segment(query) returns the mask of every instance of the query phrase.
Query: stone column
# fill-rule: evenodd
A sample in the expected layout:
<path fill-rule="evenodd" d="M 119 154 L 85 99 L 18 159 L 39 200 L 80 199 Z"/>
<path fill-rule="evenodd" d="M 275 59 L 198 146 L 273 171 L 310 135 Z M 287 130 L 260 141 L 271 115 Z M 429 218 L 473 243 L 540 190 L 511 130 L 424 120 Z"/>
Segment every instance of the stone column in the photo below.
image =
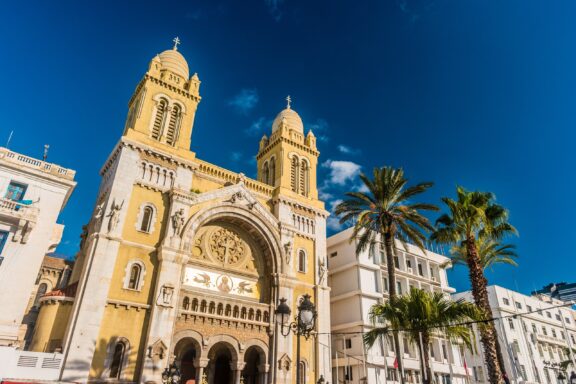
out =
<path fill-rule="evenodd" d="M 196 364 L 197 369 L 196 380 L 196 384 L 206 384 L 202 381 L 205 370 L 209 362 L 209 359 L 198 359 L 198 361 Z"/>
<path fill-rule="evenodd" d="M 245 363 L 243 362 L 238 362 L 234 363 L 230 363 L 231 368 L 233 373 L 233 383 L 236 384 L 240 384 L 241 382 L 242 370 L 244 369 Z"/>
<path fill-rule="evenodd" d="M 260 364 L 258 367 L 258 378 L 257 383 L 260 384 L 265 384 L 267 383 L 269 368 L 270 370 L 270 365 L 268 364 Z"/>

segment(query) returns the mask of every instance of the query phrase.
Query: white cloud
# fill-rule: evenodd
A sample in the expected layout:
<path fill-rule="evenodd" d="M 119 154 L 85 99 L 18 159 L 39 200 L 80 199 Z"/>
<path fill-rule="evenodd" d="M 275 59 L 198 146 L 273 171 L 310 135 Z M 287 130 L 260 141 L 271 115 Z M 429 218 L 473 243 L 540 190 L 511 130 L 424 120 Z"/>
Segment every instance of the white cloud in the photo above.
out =
<path fill-rule="evenodd" d="M 260 117 L 251 124 L 245 131 L 249 136 L 258 136 L 262 134 L 266 125 L 265 122 L 266 121 L 264 117 Z"/>
<path fill-rule="evenodd" d="M 344 201 L 341 199 L 335 199 L 337 200 L 333 200 L 328 203 L 329 207 L 329 211 L 333 214 L 334 214 L 334 210 L 336 207 L 338 205 Z"/>
<path fill-rule="evenodd" d="M 321 185 L 321 187 L 318 188 L 318 191 L 320 200 L 327 201 L 333 198 L 334 197 L 333 194 L 330 193 L 324 190 Z"/>
<path fill-rule="evenodd" d="M 235 162 L 239 161 L 242 157 L 242 153 L 238 152 L 231 152 L 230 155 L 230 159 Z"/>
<path fill-rule="evenodd" d="M 343 228 L 342 224 L 340 224 L 339 220 L 337 217 L 331 216 L 329 217 L 328 218 L 326 224 L 328 229 L 337 232 L 341 231 Z"/>
<path fill-rule="evenodd" d="M 344 145 L 338 145 L 337 148 L 341 153 L 351 155 L 356 155 L 360 153 L 360 150 L 354 149 L 348 146 Z"/>
<path fill-rule="evenodd" d="M 247 114 L 255 107 L 259 100 L 259 96 L 256 89 L 242 89 L 238 94 L 228 101 L 228 105 L 232 106 L 235 109 L 239 112 L 243 114 Z"/>
<path fill-rule="evenodd" d="M 321 165 L 324 167 L 329 169 L 329 178 L 328 182 L 337 185 L 341 186 L 345 185 L 349 181 L 353 181 L 358 175 L 360 173 L 361 167 L 360 165 L 353 162 L 347 161 L 339 161 L 327 160 Z"/>

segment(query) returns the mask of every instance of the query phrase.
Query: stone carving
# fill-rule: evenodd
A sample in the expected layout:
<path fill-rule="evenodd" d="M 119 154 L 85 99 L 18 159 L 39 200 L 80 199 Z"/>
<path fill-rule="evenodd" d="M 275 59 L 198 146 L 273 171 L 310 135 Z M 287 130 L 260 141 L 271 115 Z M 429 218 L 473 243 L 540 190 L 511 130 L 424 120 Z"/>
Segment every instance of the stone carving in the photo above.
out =
<path fill-rule="evenodd" d="M 318 283 L 319 285 L 323 285 L 325 278 L 326 278 L 327 270 L 326 264 L 324 260 L 321 260 L 319 264 L 319 270 Z"/>
<path fill-rule="evenodd" d="M 162 286 L 161 293 L 162 304 L 169 306 L 171 304 L 174 290 L 174 287 L 166 284 Z"/>
<path fill-rule="evenodd" d="M 244 243 L 237 234 L 227 229 L 222 228 L 212 233 L 209 242 L 210 251 L 216 259 L 224 264 L 228 264 L 232 265 L 237 264 L 244 258 L 246 251 Z"/>
<path fill-rule="evenodd" d="M 283 354 L 283 356 L 279 359 L 278 364 L 279 370 L 284 371 L 285 371 L 286 374 L 290 369 L 291 364 L 291 360 L 289 356 L 287 354 Z"/>
<path fill-rule="evenodd" d="M 107 217 L 109 217 L 108 226 L 108 232 L 111 232 L 115 230 L 118 224 L 120 217 L 120 212 L 123 206 L 124 202 L 124 201 L 119 205 L 114 202 L 116 201 L 113 201 L 111 205 L 110 211 Z"/>
<path fill-rule="evenodd" d="M 228 201 L 234 204 L 235 203 L 240 200 L 243 200 L 245 197 L 243 192 L 241 191 L 240 191 L 233 194 Z"/>
<path fill-rule="evenodd" d="M 178 209 L 172 216 L 172 223 L 174 234 L 172 235 L 176 236 L 180 236 L 180 234 L 184 226 L 185 219 L 184 216 L 184 209 Z"/>
<path fill-rule="evenodd" d="M 104 203 L 101 203 L 97 205 L 96 206 L 94 213 L 93 219 L 97 222 L 101 219 L 104 213 Z"/>
<path fill-rule="evenodd" d="M 84 247 L 85 243 L 87 239 L 88 233 L 88 225 L 83 225 L 82 228 L 82 232 L 80 235 L 81 240 L 80 241 L 80 249 L 81 251 Z"/>
<path fill-rule="evenodd" d="M 237 289 L 236 289 L 239 294 L 248 293 L 252 293 L 253 291 L 253 289 L 250 282 L 245 281 L 243 281 L 239 283 Z"/>
<path fill-rule="evenodd" d="M 284 244 L 285 255 L 286 259 L 286 264 L 289 265 L 290 265 L 292 258 L 292 253 L 293 245 L 291 241 L 288 241 L 288 242 Z"/>

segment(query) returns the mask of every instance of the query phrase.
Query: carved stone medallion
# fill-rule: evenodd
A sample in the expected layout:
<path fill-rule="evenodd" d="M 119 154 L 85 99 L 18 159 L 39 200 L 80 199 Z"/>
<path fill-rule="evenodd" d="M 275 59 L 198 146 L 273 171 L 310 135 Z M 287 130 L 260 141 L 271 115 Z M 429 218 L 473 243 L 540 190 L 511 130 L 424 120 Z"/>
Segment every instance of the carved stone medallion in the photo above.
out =
<path fill-rule="evenodd" d="M 235 233 L 225 228 L 221 228 L 213 232 L 210 237 L 209 244 L 210 250 L 213 257 L 225 265 L 235 265 L 242 261 L 246 253 L 245 245 L 241 238 Z"/>

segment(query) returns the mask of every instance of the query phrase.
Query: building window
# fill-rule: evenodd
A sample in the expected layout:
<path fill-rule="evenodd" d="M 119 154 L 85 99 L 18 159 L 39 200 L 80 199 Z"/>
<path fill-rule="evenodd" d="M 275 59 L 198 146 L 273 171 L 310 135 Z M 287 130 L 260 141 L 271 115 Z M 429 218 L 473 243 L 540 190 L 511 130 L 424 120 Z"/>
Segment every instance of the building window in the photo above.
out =
<path fill-rule="evenodd" d="M 399 269 L 399 260 L 398 256 L 394 256 L 394 264 L 396 269 Z"/>
<path fill-rule="evenodd" d="M 561 321 L 561 318 L 559 314 L 556 314 L 555 317 L 557 321 Z"/>
<path fill-rule="evenodd" d="M 300 369 L 300 375 L 299 382 L 301 383 L 305 383 L 306 381 L 306 364 L 304 361 L 300 361 L 299 363 Z"/>
<path fill-rule="evenodd" d="M 400 282 L 398 281 L 396 282 L 397 286 L 397 294 L 401 295 L 402 293 L 402 286 Z"/>
<path fill-rule="evenodd" d="M 307 260 L 305 251 L 304 250 L 300 250 L 298 254 L 298 272 L 306 273 L 306 264 Z"/>
<path fill-rule="evenodd" d="M 551 313 L 550 312 L 546 312 L 546 314 L 548 318 L 552 318 L 551 315 Z"/>
<path fill-rule="evenodd" d="M 447 351 L 446 346 L 445 344 L 442 344 L 442 349 L 443 359 L 446 360 L 448 359 L 448 355 Z"/>
<path fill-rule="evenodd" d="M 503 301 L 504 305 L 510 305 L 510 303 L 508 299 L 507 298 L 503 298 Z"/>
<path fill-rule="evenodd" d="M 168 106 L 167 100 L 161 98 L 156 107 L 156 113 L 152 129 L 152 138 L 159 141 L 163 133 L 162 131 L 166 117 L 167 109 L 167 104 Z"/>
<path fill-rule="evenodd" d="M 141 291 L 144 283 L 144 277 L 146 272 L 145 268 L 144 263 L 139 260 L 134 260 L 129 262 L 125 270 L 124 286 L 122 287 L 125 289 Z"/>
<path fill-rule="evenodd" d="M 7 231 L 0 231 L 0 255 L 2 255 L 4 247 L 8 238 L 9 234 L 9 232 Z"/>
<path fill-rule="evenodd" d="M 269 166 L 268 162 L 266 162 L 263 167 L 262 178 L 262 182 L 266 183 L 264 184 L 269 184 Z"/>
<path fill-rule="evenodd" d="M 388 292 L 389 291 L 389 287 L 388 280 L 385 276 L 383 279 L 383 290 L 384 292 Z"/>
<path fill-rule="evenodd" d="M 153 208 L 149 206 L 145 206 L 143 210 L 143 215 L 140 227 L 140 230 L 144 232 L 148 232 L 150 231 L 153 214 Z"/>
<path fill-rule="evenodd" d="M 542 329 L 543 335 L 547 336 L 547 330 L 545 326 L 543 326 Z"/>
<path fill-rule="evenodd" d="M 175 104 L 172 108 L 170 116 L 170 120 L 168 125 L 168 129 L 166 135 L 166 143 L 170 145 L 174 145 L 178 137 L 178 135 L 182 113 L 181 107 Z"/>
<path fill-rule="evenodd" d="M 276 178 L 275 171 L 276 167 L 275 164 L 275 159 L 273 156 L 270 160 L 269 173 L 268 184 L 272 186 L 275 186 L 275 182 Z"/>
<path fill-rule="evenodd" d="M 418 274 L 421 276 L 423 276 L 423 268 L 422 264 L 419 263 L 418 266 Z"/>
<path fill-rule="evenodd" d="M 336 257 L 338 254 L 338 252 L 332 252 L 330 255 L 331 258 Z"/>
<path fill-rule="evenodd" d="M 6 198 L 10 200 L 16 201 L 20 201 L 24 199 L 23 198 L 25 194 L 27 189 L 27 185 L 23 184 L 12 181 L 9 184 L 5 197 Z"/>
<path fill-rule="evenodd" d="M 351 349 L 352 347 L 352 340 L 350 338 L 346 338 L 348 339 L 345 339 L 345 349 Z"/>
<path fill-rule="evenodd" d="M 301 163 L 300 170 L 301 168 L 300 177 L 300 193 L 305 196 L 307 196 L 309 191 L 309 169 L 308 165 L 306 161 L 302 160 Z"/>
<path fill-rule="evenodd" d="M 532 325 L 532 329 L 533 333 L 537 334 L 537 328 L 535 324 L 533 322 Z"/>
<path fill-rule="evenodd" d="M 39 299 L 47 293 L 48 287 L 46 283 L 41 283 L 38 288 L 35 299 L 34 304 L 34 306 L 38 306 Z"/>
<path fill-rule="evenodd" d="M 121 372 L 122 368 L 122 365 L 124 358 L 126 346 L 123 342 L 118 342 L 115 347 L 113 352 L 112 361 L 110 367 L 110 378 L 120 379 Z"/>
<path fill-rule="evenodd" d="M 137 288 L 139 281 L 141 272 L 141 268 L 138 264 L 134 264 L 131 268 L 130 277 L 128 287 L 130 289 L 137 289 Z"/>
<path fill-rule="evenodd" d="M 568 324 L 570 324 L 570 320 L 567 316 L 565 319 L 565 322 Z M 1 253 L 1 248 L 0 251 Z"/>
<path fill-rule="evenodd" d="M 522 307 L 521 303 L 517 302 L 515 302 L 515 304 L 516 308 L 521 310 L 522 308 Z"/>
<path fill-rule="evenodd" d="M 345 366 L 345 380 L 348 381 L 352 381 L 353 379 L 353 371 L 351 366 Z M 299 381 L 302 383 L 304 383 L 304 381 Z"/>
<path fill-rule="evenodd" d="M 557 334 L 555 329 L 550 330 L 552 331 L 552 335 L 555 339 L 557 336 Z"/>
<path fill-rule="evenodd" d="M 293 155 L 292 159 L 291 170 L 291 188 L 293 192 L 298 192 L 299 180 L 298 174 L 299 172 L 299 161 L 297 157 Z"/>
<path fill-rule="evenodd" d="M 508 318 L 509 326 L 510 329 L 513 330 L 514 330 L 514 323 L 512 318 Z"/>
<path fill-rule="evenodd" d="M 532 312 L 532 307 L 529 305 L 527 305 L 527 310 L 528 312 Z"/>

